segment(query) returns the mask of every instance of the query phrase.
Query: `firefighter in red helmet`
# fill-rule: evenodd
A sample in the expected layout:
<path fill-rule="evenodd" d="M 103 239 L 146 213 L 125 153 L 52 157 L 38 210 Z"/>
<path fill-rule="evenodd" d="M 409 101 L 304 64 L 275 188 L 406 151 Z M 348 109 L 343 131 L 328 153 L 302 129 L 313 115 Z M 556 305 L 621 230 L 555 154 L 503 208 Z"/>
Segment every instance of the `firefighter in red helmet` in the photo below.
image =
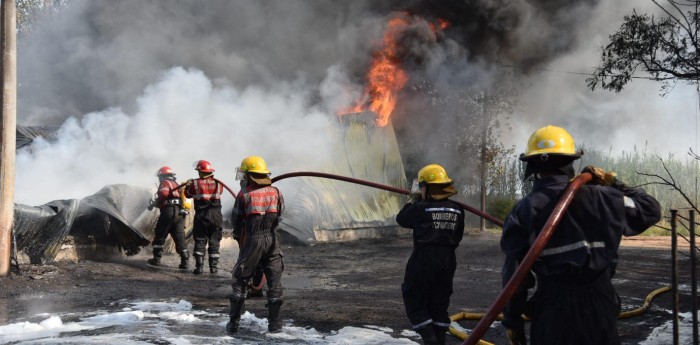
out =
<path fill-rule="evenodd" d="M 195 212 L 193 228 L 193 235 L 195 243 L 193 252 L 195 260 L 195 265 L 194 274 L 202 274 L 203 268 L 205 251 L 208 251 L 210 273 L 218 273 L 218 263 L 220 255 L 219 250 L 222 237 L 223 216 L 221 210 L 221 196 L 223 192 L 223 185 L 214 178 L 214 170 L 209 161 L 201 160 L 196 162 L 194 167 L 198 172 L 200 178 L 188 180 L 185 190 L 185 196 L 193 199 Z"/>
<path fill-rule="evenodd" d="M 181 213 L 180 194 L 175 176 L 175 174 L 169 166 L 163 166 L 155 173 L 159 180 L 159 185 L 155 200 L 152 200 L 149 210 L 157 206 L 160 210 L 160 214 L 156 224 L 154 240 L 152 242 L 153 254 L 153 258 L 148 260 L 149 265 L 160 266 L 164 242 L 169 234 L 174 240 L 177 252 L 181 258 L 180 269 L 188 269 L 188 264 L 189 254 L 186 246 L 184 213 Z"/>
<path fill-rule="evenodd" d="M 283 302 L 283 290 L 281 279 L 284 267 L 281 248 L 277 229 L 284 206 L 283 198 L 279 190 L 271 185 L 270 173 L 264 160 L 256 155 L 244 158 L 238 169 L 236 178 L 241 181 L 241 190 L 237 197 L 232 214 L 233 234 L 235 239 L 239 241 L 240 253 L 234 268 L 232 286 L 233 294 L 229 298 L 231 307 L 230 312 L 230 321 L 227 325 L 227 332 L 232 333 L 237 333 L 241 314 L 244 310 L 244 303 L 247 296 L 247 288 L 254 276 L 258 267 L 262 266 L 267 282 L 268 331 L 277 333 L 282 327 L 282 321 L 279 313 Z"/>
<path fill-rule="evenodd" d="M 396 220 L 399 225 L 413 230 L 414 249 L 407 263 L 401 290 L 406 313 L 413 329 L 419 334 L 426 345 L 445 345 L 447 332 L 450 324 L 448 309 L 453 288 L 453 280 L 457 265 L 455 251 L 463 237 L 465 214 L 461 206 L 448 198 L 458 193 L 442 165 L 431 164 L 422 168 L 418 173 L 409 201 L 396 216 Z"/>
<path fill-rule="evenodd" d="M 660 220 L 661 216 L 659 203 L 642 189 L 628 186 L 618 179 L 615 174 L 593 166 L 585 166 L 582 171 L 593 174 L 593 180 L 580 188 L 562 216 L 559 224 L 533 266 L 529 275 L 504 307 L 502 324 L 507 330 L 510 345 L 527 345 L 522 314 L 527 315 L 530 320 L 530 345 L 568 345 L 581 344 L 620 345 L 616 321 L 621 308 L 619 298 L 611 281 L 618 261 L 618 249 L 621 237 L 639 234 Z M 574 161 L 580 158 L 582 152 L 576 150 L 573 138 L 564 128 L 553 126 L 545 126 L 535 131 L 529 138 L 526 151 L 519 158 L 526 163 L 525 178 L 534 180 L 532 191 L 519 200 L 505 220 L 500 243 L 505 259 L 501 274 L 504 287 L 508 283 L 547 221 L 559 199 L 575 175 Z M 528 300 L 528 289 L 537 287 Z"/>

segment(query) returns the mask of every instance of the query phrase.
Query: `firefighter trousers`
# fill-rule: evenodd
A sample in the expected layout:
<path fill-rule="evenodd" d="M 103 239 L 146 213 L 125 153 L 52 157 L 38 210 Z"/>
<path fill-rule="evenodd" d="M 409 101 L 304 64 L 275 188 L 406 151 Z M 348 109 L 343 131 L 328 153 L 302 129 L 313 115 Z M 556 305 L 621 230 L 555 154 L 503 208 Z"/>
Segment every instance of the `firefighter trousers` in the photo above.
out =
<path fill-rule="evenodd" d="M 617 317 L 621 309 L 619 298 L 611 282 L 610 274 L 606 271 L 595 280 L 586 282 L 578 281 L 570 281 L 555 277 L 544 279 L 538 279 L 538 287 L 532 298 L 527 302 L 526 313 L 531 320 L 531 345 L 582 345 L 586 344 L 609 345 L 620 345 L 617 327 Z"/>
<path fill-rule="evenodd" d="M 210 259 L 218 259 L 220 256 L 219 250 L 222 237 L 222 231 L 223 217 L 221 211 L 221 206 L 212 206 L 202 209 L 196 209 L 193 226 L 194 248 L 193 255 L 203 257 L 207 251 Z"/>
<path fill-rule="evenodd" d="M 432 246 L 434 247 L 415 248 L 408 261 L 403 282 L 401 287 L 405 310 L 408 318 L 412 325 L 413 329 L 419 329 L 432 324 L 443 327 L 449 327 L 451 322 L 448 313 L 448 309 L 453 288 L 453 279 L 456 268 L 456 261 L 454 249 L 443 246 Z"/>
<path fill-rule="evenodd" d="M 266 277 L 267 291 L 267 299 L 281 299 L 283 296 L 283 288 L 281 282 L 281 277 L 284 270 L 283 256 L 279 244 L 279 240 L 277 234 L 270 234 L 261 237 L 246 239 L 241 248 L 238 259 L 234 267 L 232 284 L 233 294 L 239 296 L 244 295 L 248 284 L 254 275 L 259 263 L 262 267 Z"/>
<path fill-rule="evenodd" d="M 155 236 L 152 245 L 154 249 L 162 249 L 162 248 L 169 234 L 175 243 L 177 253 L 180 254 L 187 251 L 184 226 L 185 228 L 185 217 L 179 214 L 180 208 L 178 205 L 166 205 L 160 209 L 160 215 L 157 221 L 155 231 Z"/>

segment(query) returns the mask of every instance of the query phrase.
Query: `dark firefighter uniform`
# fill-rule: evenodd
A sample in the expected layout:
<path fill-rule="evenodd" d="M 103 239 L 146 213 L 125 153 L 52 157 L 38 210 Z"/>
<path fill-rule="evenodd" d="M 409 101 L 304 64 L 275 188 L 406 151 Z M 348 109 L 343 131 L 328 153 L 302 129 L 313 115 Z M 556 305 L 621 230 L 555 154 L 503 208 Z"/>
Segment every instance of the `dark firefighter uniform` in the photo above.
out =
<path fill-rule="evenodd" d="M 537 280 L 537 289 L 532 298 L 527 302 L 527 289 L 535 284 L 531 277 L 522 286 L 505 307 L 503 325 L 509 329 L 522 329 L 522 312 L 531 319 L 531 344 L 540 345 L 575 344 L 619 344 L 616 322 L 620 309 L 619 298 L 611 282 L 618 260 L 617 252 L 622 235 L 628 236 L 639 234 L 660 220 L 660 207 L 657 201 L 640 188 L 630 188 L 618 181 L 610 186 L 589 184 L 582 186 L 575 196 L 553 235 L 532 268 Z M 529 249 L 532 242 L 541 230 L 570 180 L 566 174 L 555 174 L 535 179 L 533 191 L 519 201 L 505 221 L 500 245 L 506 257 L 502 273 L 502 283 L 506 284 Z"/>
<path fill-rule="evenodd" d="M 247 292 L 247 287 L 256 272 L 258 265 L 262 266 L 266 278 L 268 306 L 270 310 L 269 322 L 271 330 L 278 330 L 281 326 L 281 321 L 273 311 L 279 312 L 283 296 L 283 290 L 281 279 L 284 267 L 277 228 L 284 208 L 283 196 L 275 186 L 252 184 L 244 187 L 238 195 L 233 211 L 232 220 L 234 238 L 240 240 L 240 252 L 233 271 L 232 289 L 234 298 L 245 299 Z"/>
<path fill-rule="evenodd" d="M 185 190 L 185 195 L 193 200 L 195 213 L 193 225 L 193 235 L 195 243 L 193 253 L 196 263 L 195 273 L 201 273 L 205 251 L 208 251 L 210 271 L 212 273 L 216 273 L 218 268 L 219 252 L 222 235 L 223 218 L 221 208 L 221 196 L 223 192 L 223 186 L 212 176 L 192 180 Z"/>
<path fill-rule="evenodd" d="M 180 196 L 175 176 L 160 178 L 160 181 L 155 204 L 160 210 L 160 215 L 157 221 L 155 231 L 155 236 L 152 245 L 154 256 L 153 264 L 159 264 L 162 256 L 163 246 L 169 234 L 174 241 L 177 253 L 181 255 L 181 266 L 186 266 L 180 268 L 186 268 L 187 262 L 189 256 L 186 244 L 185 233 L 184 229 L 185 225 L 184 216 L 180 214 Z"/>
<path fill-rule="evenodd" d="M 439 200 L 429 199 L 406 204 L 398 214 L 396 220 L 401 227 L 413 229 L 414 249 L 407 263 L 404 279 L 401 287 L 406 312 L 413 329 L 420 333 L 426 344 L 432 344 L 423 333 L 423 329 L 436 333 L 438 340 L 434 344 L 444 344 L 445 334 L 450 324 L 448 309 L 453 288 L 453 278 L 456 268 L 455 250 L 459 244 L 464 234 L 464 211 L 459 205 L 449 199 Z M 430 340 L 434 337 L 431 333 Z"/>

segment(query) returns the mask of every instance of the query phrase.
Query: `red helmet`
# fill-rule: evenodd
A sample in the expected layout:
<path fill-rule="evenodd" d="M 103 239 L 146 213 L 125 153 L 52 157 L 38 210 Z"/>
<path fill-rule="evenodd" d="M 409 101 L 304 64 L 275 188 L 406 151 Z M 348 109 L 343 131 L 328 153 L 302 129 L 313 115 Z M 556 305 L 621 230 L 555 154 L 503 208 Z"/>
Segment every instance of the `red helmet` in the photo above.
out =
<path fill-rule="evenodd" d="M 212 166 L 208 161 L 204 160 L 200 160 L 196 163 L 195 170 L 202 172 L 213 172 L 215 171 Z"/>
<path fill-rule="evenodd" d="M 167 175 L 175 175 L 175 174 L 169 166 L 163 166 L 157 171 L 156 176 Z"/>

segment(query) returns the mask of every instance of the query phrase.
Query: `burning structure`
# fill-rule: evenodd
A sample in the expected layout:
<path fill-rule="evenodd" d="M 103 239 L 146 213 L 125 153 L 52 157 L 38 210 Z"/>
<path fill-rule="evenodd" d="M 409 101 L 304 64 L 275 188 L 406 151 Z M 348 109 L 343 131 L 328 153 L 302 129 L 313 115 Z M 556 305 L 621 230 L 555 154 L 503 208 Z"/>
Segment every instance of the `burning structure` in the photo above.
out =
<path fill-rule="evenodd" d="M 597 0 L 534 2 L 384 1 L 330 2 L 306 1 L 301 3 L 180 1 L 176 6 L 153 0 L 110 2 L 75 2 L 20 37 L 19 105 L 25 115 L 19 121 L 31 124 L 60 126 L 56 144 L 31 147 L 17 168 L 23 169 L 17 188 L 26 193 L 35 188 L 56 193 L 50 197 L 63 198 L 52 186 L 89 193 L 117 179 L 130 182 L 146 180 L 127 166 L 157 166 L 161 161 L 191 160 L 205 151 L 218 161 L 233 162 L 253 149 L 280 168 L 275 174 L 300 168 L 295 164 L 305 152 L 283 145 L 311 137 L 323 137 L 332 143 L 322 147 L 330 151 L 330 161 L 309 168 L 407 188 L 404 165 L 424 163 L 414 156 L 437 162 L 454 160 L 457 145 L 448 147 L 437 140 L 450 140 L 461 132 L 449 116 L 450 111 L 464 108 L 463 99 L 439 97 L 441 92 L 490 81 L 489 67 L 493 60 L 526 68 L 546 61 L 571 47 L 575 41 L 566 37 L 578 22 L 567 19 L 575 13 L 582 18 Z M 302 178 L 286 194 L 289 213 L 283 219 L 283 230 L 304 243 L 310 240 L 341 240 L 375 235 L 396 229 L 393 219 L 403 197 L 340 182 Z M 335 82 L 329 70 L 343 70 L 344 81 L 365 87 L 347 102 L 335 102 L 320 90 Z M 82 207 L 72 202 L 59 207 L 54 202 L 39 207 L 35 217 L 62 216 Z M 330 115 L 303 130 L 288 131 L 288 125 L 309 120 L 308 114 L 322 108 L 323 115 Z M 188 133 L 203 122 L 215 123 L 206 136 L 180 141 L 180 133 Z M 89 174 L 72 162 L 77 156 L 102 165 L 104 174 Z M 420 103 L 414 99 L 398 102 L 405 90 L 425 82 L 431 85 L 420 90 Z M 110 214 L 101 218 L 115 224 L 130 223 L 140 218 L 135 214 L 122 218 Z M 314 133 L 336 112 L 339 125 Z M 422 137 L 425 146 L 440 152 L 400 144 Z M 141 231 L 132 241 L 142 243 L 148 231 L 132 225 L 121 228 Z M 430 126 L 412 126 L 435 114 Z M 153 18 L 164 18 L 166 24 L 152 29 Z M 326 29 L 309 33 L 309 22 Z M 48 180 L 44 175 L 48 166 L 57 173 Z M 68 228 L 75 228 L 68 218 L 62 221 Z M 308 140 L 303 143 L 328 143 L 321 140 Z M 433 104 L 449 103 L 441 109 Z M 440 129 L 441 136 L 430 135 Z"/>
<path fill-rule="evenodd" d="M 283 216 L 282 229 L 297 239 L 305 242 L 314 241 L 338 241 L 390 235 L 401 231 L 395 222 L 394 217 L 403 204 L 404 198 L 399 194 L 351 185 L 344 182 L 305 177 L 299 181 L 295 187 L 298 191 L 297 200 L 288 204 L 287 215 Z M 377 126 L 377 115 L 371 112 L 363 112 L 340 116 L 340 126 L 331 130 L 331 135 L 338 136 L 337 145 L 333 152 L 333 162 L 322 168 L 323 172 L 356 178 L 398 187 L 405 188 L 407 184 L 398 144 L 390 121 L 384 126 Z"/>

